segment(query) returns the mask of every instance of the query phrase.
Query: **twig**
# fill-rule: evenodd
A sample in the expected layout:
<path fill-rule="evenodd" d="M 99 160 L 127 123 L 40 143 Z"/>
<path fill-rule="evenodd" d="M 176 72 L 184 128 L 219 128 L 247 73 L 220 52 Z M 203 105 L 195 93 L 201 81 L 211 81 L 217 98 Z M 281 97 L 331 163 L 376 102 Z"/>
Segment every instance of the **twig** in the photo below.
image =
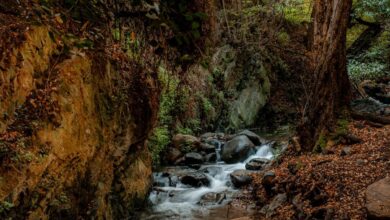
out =
<path fill-rule="evenodd" d="M 225 2 L 226 1 L 222 0 L 223 11 L 224 17 L 227 27 L 230 39 L 232 37 L 230 28 L 226 12 L 225 3 Z"/>

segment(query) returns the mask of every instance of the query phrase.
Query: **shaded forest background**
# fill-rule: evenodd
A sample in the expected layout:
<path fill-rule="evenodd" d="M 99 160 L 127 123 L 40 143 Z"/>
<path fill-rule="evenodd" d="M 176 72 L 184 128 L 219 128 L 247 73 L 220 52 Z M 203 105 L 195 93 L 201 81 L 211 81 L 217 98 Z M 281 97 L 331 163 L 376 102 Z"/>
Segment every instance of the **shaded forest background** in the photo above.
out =
<path fill-rule="evenodd" d="M 313 56 L 313 8 L 321 9 L 322 1 L 300 0 L 217 0 L 190 1 L 186 0 L 92 0 L 56 0 L 12 1 L 0 0 L 0 52 L 1 88 L 0 155 L 1 174 L 0 181 L 0 216 L 24 217 L 44 214 L 53 218 L 60 216 L 74 217 L 82 215 L 86 218 L 93 216 L 118 217 L 131 216 L 145 198 L 149 190 L 152 168 L 167 164 L 174 134 L 199 135 L 208 131 L 235 133 L 243 129 L 250 129 L 259 133 L 285 135 L 297 134 L 306 138 L 300 140 L 292 139 L 295 152 L 322 153 L 330 143 L 341 141 L 351 120 L 349 112 L 342 111 L 324 116 L 323 122 L 311 124 L 316 116 L 307 112 L 322 113 L 329 101 L 326 96 L 320 97 L 314 83 L 313 68 L 325 53 L 317 52 L 318 57 Z M 370 102 L 370 96 L 388 104 L 389 99 L 377 85 L 390 80 L 390 2 L 383 0 L 353 0 L 349 6 L 351 14 L 343 18 L 346 33 L 332 49 L 336 52 L 335 61 L 344 60 L 350 83 L 337 87 L 329 87 L 326 93 L 343 95 L 346 91 L 352 100 L 361 99 Z M 350 100 L 340 100 L 349 111 Z M 59 135 L 70 142 L 57 142 Z M 76 106 L 77 112 L 72 112 L 70 106 Z M 27 69 L 22 64 L 24 60 L 29 64 Z M 87 195 L 81 201 L 78 195 Z M 387 114 L 383 109 L 378 114 Z M 307 128 L 314 130 L 302 133 Z M 191 150 L 186 146 L 183 152 Z"/>

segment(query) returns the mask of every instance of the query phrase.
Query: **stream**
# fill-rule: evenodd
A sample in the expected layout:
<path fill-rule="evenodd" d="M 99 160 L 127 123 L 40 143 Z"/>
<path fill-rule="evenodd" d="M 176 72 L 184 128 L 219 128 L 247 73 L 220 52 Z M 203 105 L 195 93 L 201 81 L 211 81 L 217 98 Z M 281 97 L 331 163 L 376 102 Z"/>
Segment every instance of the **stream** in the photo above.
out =
<path fill-rule="evenodd" d="M 245 164 L 255 158 L 272 160 L 273 156 L 271 146 L 267 144 L 256 147 L 256 153 L 248 157 L 245 161 L 233 164 L 227 164 L 221 160 L 221 143 L 216 148 L 216 162 L 203 164 L 197 169 L 193 169 L 186 166 L 181 166 L 165 167 L 159 172 L 153 173 L 154 183 L 153 189 L 149 197 L 150 205 L 141 215 L 141 219 L 155 220 L 159 219 L 211 219 L 215 220 L 222 219 L 228 219 L 252 215 L 251 210 L 244 210 L 240 208 L 233 209 L 230 205 L 231 201 L 241 193 L 240 189 L 236 189 L 233 185 L 231 179 L 230 174 L 235 171 L 240 170 L 245 170 Z M 203 172 L 207 177 L 209 184 L 206 186 L 194 187 L 190 185 L 183 184 L 179 179 L 190 172 Z"/>

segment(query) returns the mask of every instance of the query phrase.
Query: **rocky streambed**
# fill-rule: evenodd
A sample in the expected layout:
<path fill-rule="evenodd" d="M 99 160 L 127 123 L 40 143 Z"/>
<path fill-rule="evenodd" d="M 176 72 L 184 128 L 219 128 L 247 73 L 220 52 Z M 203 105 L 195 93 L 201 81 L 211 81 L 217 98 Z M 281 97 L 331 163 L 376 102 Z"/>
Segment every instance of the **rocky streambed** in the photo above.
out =
<path fill-rule="evenodd" d="M 246 216 L 250 216 L 255 214 L 254 207 L 238 208 L 233 208 L 231 205 L 232 200 L 241 196 L 242 194 L 241 188 L 251 183 L 252 179 L 251 174 L 255 172 L 265 172 L 270 163 L 275 158 L 275 152 L 281 152 L 275 148 L 275 142 L 268 141 L 260 137 L 254 133 L 247 130 L 235 135 L 226 135 L 219 133 L 207 133 L 198 138 L 186 135 L 176 135 L 173 139 L 173 145 L 166 158 L 168 163 L 173 165 L 162 168 L 160 171 L 153 173 L 154 182 L 152 191 L 149 197 L 150 205 L 140 216 L 141 219 L 228 219 Z"/>

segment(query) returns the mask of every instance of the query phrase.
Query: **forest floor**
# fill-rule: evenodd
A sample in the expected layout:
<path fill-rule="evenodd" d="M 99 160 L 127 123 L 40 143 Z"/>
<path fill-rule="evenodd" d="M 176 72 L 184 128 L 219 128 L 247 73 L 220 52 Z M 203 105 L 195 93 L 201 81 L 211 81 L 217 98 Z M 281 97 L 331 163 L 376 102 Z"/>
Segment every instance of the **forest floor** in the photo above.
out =
<path fill-rule="evenodd" d="M 316 154 L 312 153 L 300 155 L 287 155 L 280 158 L 279 164 L 272 169 L 275 175 L 273 182 L 273 186 L 271 193 L 266 191 L 263 185 L 263 177 L 259 175 L 255 177 L 254 186 L 254 192 L 256 199 L 261 205 L 270 204 L 280 207 L 265 212 L 267 219 L 307 219 L 308 216 L 311 219 L 367 219 L 367 214 L 365 208 L 365 193 L 367 186 L 389 175 L 390 165 L 390 125 L 379 128 L 373 127 L 364 121 L 352 121 L 349 125 L 349 132 L 363 140 L 361 143 L 347 146 L 343 144 L 339 144 L 329 148 L 324 151 L 326 153 Z M 281 194 L 286 194 L 285 205 L 277 204 L 275 197 Z"/>

